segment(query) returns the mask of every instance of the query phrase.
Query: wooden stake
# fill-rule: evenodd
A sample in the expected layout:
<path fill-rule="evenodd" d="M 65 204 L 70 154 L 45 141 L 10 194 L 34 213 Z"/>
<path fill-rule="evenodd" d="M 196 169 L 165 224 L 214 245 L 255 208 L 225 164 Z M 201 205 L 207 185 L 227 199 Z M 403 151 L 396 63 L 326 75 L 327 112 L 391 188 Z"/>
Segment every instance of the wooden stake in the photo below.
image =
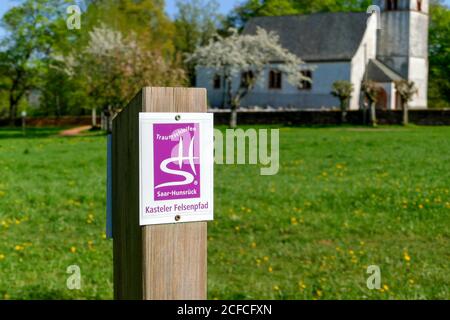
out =
<path fill-rule="evenodd" d="M 180 88 L 144 88 L 114 120 L 113 125 L 112 169 L 113 175 L 113 224 L 114 250 L 114 299 L 159 300 L 195 300 L 206 299 L 207 273 L 207 223 L 203 222 L 148 226 L 140 227 L 139 221 L 139 112 L 207 112 L 206 89 Z"/>

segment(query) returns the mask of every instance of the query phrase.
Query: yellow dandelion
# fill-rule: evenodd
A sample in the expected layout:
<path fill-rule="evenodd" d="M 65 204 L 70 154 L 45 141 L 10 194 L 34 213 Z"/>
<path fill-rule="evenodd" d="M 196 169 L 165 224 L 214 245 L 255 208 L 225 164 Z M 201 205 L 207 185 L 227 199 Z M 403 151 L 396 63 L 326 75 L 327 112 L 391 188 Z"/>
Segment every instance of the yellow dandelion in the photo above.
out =
<path fill-rule="evenodd" d="M 271 266 L 268 268 L 268 272 L 271 273 L 273 272 L 273 268 Z"/>
<path fill-rule="evenodd" d="M 0 254 L 0 261 L 5 259 L 5 255 L 4 254 Z"/>
<path fill-rule="evenodd" d="M 20 251 L 24 249 L 24 247 L 20 245 L 16 245 L 14 249 L 17 251 Z"/>
<path fill-rule="evenodd" d="M 412 279 L 409 279 L 409 283 L 412 285 L 416 282 Z"/>
<path fill-rule="evenodd" d="M 317 297 L 322 297 L 323 293 L 321 290 L 317 290 L 316 293 Z"/>
<path fill-rule="evenodd" d="M 404 252 L 404 260 L 408 262 L 410 262 L 411 258 L 407 252 Z"/>
<path fill-rule="evenodd" d="M 424 205 L 423 204 L 419 204 L 418 208 L 419 206 L 419 209 L 424 209 Z"/>
<path fill-rule="evenodd" d="M 386 285 L 383 285 L 383 288 L 385 291 L 389 291 L 389 289 L 388 285 L 384 284 Z"/>
<path fill-rule="evenodd" d="M 273 288 L 274 291 L 279 291 L 280 290 L 279 286 L 275 285 Z"/>
<path fill-rule="evenodd" d="M 5 194 L 5 192 L 0 190 L 0 197 L 3 197 Z"/>
<path fill-rule="evenodd" d="M 73 246 L 70 248 L 70 252 L 73 253 L 75 253 L 77 249 L 75 249 L 77 248 Z"/>
<path fill-rule="evenodd" d="M 349 254 L 352 255 L 354 255 L 354 251 L 353 250 L 349 250 Z"/>
<path fill-rule="evenodd" d="M 269 257 L 268 256 L 264 256 L 263 259 L 265 262 L 269 261 Z"/>
<path fill-rule="evenodd" d="M 102 239 L 106 239 L 107 238 L 106 233 L 102 233 Z"/>
<path fill-rule="evenodd" d="M 240 227 L 238 226 L 236 226 L 235 229 L 236 231 L 240 231 Z"/>
<path fill-rule="evenodd" d="M 251 245 L 252 248 L 256 248 L 257 244 L 256 246 L 256 242 L 252 242 Z"/>
<path fill-rule="evenodd" d="M 261 263 L 261 260 L 260 259 L 256 259 L 256 263 L 258 267 Z"/>
<path fill-rule="evenodd" d="M 306 284 L 305 286 L 304 282 L 300 281 L 298 285 L 299 285 L 299 289 L 302 290 L 306 289 Z"/>
<path fill-rule="evenodd" d="M 297 225 L 298 223 L 297 218 L 296 217 L 292 217 L 291 220 L 291 224 L 293 225 Z"/>

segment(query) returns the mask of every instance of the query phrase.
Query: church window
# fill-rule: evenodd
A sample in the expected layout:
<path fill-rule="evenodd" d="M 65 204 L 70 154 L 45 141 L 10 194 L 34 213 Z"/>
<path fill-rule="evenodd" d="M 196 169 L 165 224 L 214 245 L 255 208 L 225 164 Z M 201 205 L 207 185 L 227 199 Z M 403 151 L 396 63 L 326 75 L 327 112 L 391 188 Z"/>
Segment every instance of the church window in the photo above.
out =
<path fill-rule="evenodd" d="M 271 70 L 269 73 L 269 89 L 281 89 L 282 87 L 282 74 L 280 71 L 276 70 Z"/>
<path fill-rule="evenodd" d="M 302 80 L 299 87 L 299 90 L 310 90 L 312 89 L 312 71 L 310 70 L 303 70 L 305 71 L 301 71 L 302 75 L 310 79 L 311 79 L 311 81 L 306 80 Z"/>
<path fill-rule="evenodd" d="M 417 3 L 417 9 L 418 11 L 422 11 L 422 0 L 418 0 Z"/>
<path fill-rule="evenodd" d="M 387 0 L 387 9 L 388 11 L 397 10 L 398 8 L 398 1 L 396 0 Z"/>
<path fill-rule="evenodd" d="M 240 87 L 242 88 L 246 88 L 250 86 L 254 80 L 254 75 L 252 71 L 241 72 L 241 80 Z"/>
<path fill-rule="evenodd" d="M 213 88 L 216 89 L 221 89 L 221 76 L 217 74 L 214 76 L 213 83 Z"/>

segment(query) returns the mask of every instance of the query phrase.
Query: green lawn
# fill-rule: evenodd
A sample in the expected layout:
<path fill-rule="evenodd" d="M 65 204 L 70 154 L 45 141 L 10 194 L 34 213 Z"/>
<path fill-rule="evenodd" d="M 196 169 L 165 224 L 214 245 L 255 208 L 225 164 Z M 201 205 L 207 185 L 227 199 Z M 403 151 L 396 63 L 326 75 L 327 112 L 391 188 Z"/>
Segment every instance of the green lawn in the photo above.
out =
<path fill-rule="evenodd" d="M 450 299 L 450 127 L 382 127 L 378 129 L 354 128 L 302 128 L 281 127 L 281 165 L 279 174 L 271 177 L 260 176 L 258 166 L 216 166 L 215 185 L 215 221 L 209 224 L 208 259 L 208 297 L 215 299 Z M 34 129 L 24 138 L 20 130 L 0 130 L 0 298 L 21 299 L 49 298 L 78 299 L 112 299 L 112 242 L 104 238 L 106 179 L 106 137 L 94 134 L 86 137 L 66 138 L 55 136 L 57 130 Z M 71 291 L 66 288 L 67 267 L 74 264 L 81 266 L 82 291 Z M 366 286 L 367 265 L 377 265 L 381 268 L 383 289 L 370 291 Z"/>

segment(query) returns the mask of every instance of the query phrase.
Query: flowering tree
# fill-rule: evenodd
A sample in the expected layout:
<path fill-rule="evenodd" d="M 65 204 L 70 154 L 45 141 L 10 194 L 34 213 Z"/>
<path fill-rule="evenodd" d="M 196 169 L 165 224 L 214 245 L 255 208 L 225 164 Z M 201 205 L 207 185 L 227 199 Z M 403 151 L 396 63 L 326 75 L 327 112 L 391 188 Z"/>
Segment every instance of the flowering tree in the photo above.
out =
<path fill-rule="evenodd" d="M 63 64 L 65 70 L 71 77 L 80 81 L 80 85 L 84 87 L 88 95 L 91 108 L 101 107 L 107 116 L 111 117 L 131 100 L 138 90 L 146 86 L 172 86 L 182 84 L 185 78 L 184 71 L 170 63 L 157 51 L 151 51 L 140 46 L 134 34 L 124 37 L 121 32 L 110 29 L 104 26 L 100 26 L 89 32 L 89 44 L 79 52 L 74 51 L 71 55 L 59 59 Z"/>
<path fill-rule="evenodd" d="M 289 82 L 296 86 L 301 86 L 302 80 L 311 80 L 302 74 L 301 69 L 301 65 L 305 63 L 298 57 L 282 47 L 279 43 L 279 37 L 275 33 L 259 28 L 255 35 L 239 35 L 237 30 L 232 29 L 229 37 L 218 36 L 212 40 L 205 46 L 197 48 L 193 54 L 188 55 L 187 61 L 203 67 L 210 68 L 219 72 L 224 76 L 227 93 L 227 104 L 231 107 L 231 111 L 230 127 L 236 127 L 237 121 L 237 111 L 243 98 L 249 94 L 254 88 L 263 74 L 268 65 L 272 63 L 278 63 L 278 70 L 286 75 Z M 234 88 L 232 84 L 233 77 L 239 74 L 244 75 L 240 86 Z"/>

